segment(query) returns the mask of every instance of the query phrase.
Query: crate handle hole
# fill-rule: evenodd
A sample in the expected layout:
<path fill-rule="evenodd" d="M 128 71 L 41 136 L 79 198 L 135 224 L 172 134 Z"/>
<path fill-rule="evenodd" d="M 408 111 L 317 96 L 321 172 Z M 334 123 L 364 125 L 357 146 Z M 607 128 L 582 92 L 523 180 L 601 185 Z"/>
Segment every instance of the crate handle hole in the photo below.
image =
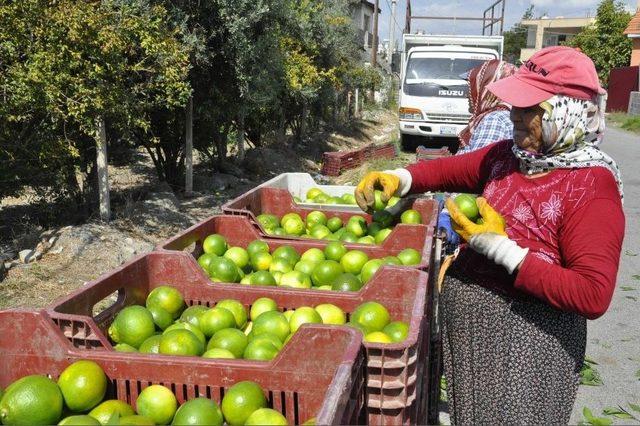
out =
<path fill-rule="evenodd" d="M 99 301 L 95 303 L 92 309 L 92 315 L 94 318 L 109 311 L 113 310 L 116 305 L 121 304 L 124 299 L 124 295 L 125 291 L 124 288 L 120 288 Z"/>

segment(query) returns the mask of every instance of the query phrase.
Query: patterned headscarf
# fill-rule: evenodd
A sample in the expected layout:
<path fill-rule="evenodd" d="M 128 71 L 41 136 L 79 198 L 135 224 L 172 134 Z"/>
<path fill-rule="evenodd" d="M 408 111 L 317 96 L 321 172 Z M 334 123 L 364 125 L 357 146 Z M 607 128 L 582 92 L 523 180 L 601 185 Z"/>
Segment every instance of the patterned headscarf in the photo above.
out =
<path fill-rule="evenodd" d="M 473 114 L 467 127 L 462 130 L 458 137 L 462 147 L 468 146 L 474 129 L 482 120 L 486 115 L 494 111 L 503 110 L 510 110 L 510 105 L 497 98 L 494 94 L 487 90 L 487 86 L 491 83 L 514 74 L 517 69 L 514 65 L 504 61 L 493 59 L 485 62 L 481 65 L 472 69 L 469 74 L 468 80 L 470 88 L 469 97 Z"/>
<path fill-rule="evenodd" d="M 513 152 L 519 160 L 521 171 L 527 174 L 541 173 L 560 168 L 582 168 L 598 166 L 604 167 L 611 171 L 617 183 L 621 198 L 623 198 L 623 185 L 620 171 L 615 161 L 608 155 L 598 148 L 603 136 L 605 125 L 603 97 L 599 97 L 597 105 L 595 102 L 557 95 L 541 103 L 540 107 L 545 111 L 542 118 L 542 130 L 543 146 L 540 153 L 533 153 L 514 145 Z"/>

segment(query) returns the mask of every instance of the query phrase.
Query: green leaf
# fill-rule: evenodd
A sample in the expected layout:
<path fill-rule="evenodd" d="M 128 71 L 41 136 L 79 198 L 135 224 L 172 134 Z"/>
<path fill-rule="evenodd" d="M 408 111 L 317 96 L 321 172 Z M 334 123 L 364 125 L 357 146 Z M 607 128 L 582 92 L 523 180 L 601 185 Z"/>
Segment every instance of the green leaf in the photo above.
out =
<path fill-rule="evenodd" d="M 590 422 L 592 421 L 593 417 L 593 415 L 591 411 L 588 407 L 583 407 L 583 416 Z"/>
<path fill-rule="evenodd" d="M 635 372 L 635 378 L 636 376 L 639 380 L 640 379 L 640 369 Z"/>
<path fill-rule="evenodd" d="M 620 287 L 622 291 L 635 291 L 636 289 L 635 287 L 629 286 L 622 286 Z"/>
<path fill-rule="evenodd" d="M 629 299 L 635 301 L 639 300 L 636 298 L 638 297 L 632 296 L 625 296 L 626 299 Z"/>
<path fill-rule="evenodd" d="M 630 256 L 638 256 L 638 254 L 636 253 L 634 253 L 629 250 L 625 250 L 625 255 Z"/>
<path fill-rule="evenodd" d="M 640 275 L 636 274 L 634 274 L 633 276 L 632 274 L 632 279 L 636 280 L 640 280 Z"/>
<path fill-rule="evenodd" d="M 608 407 L 603 410 L 603 415 L 613 416 L 617 418 L 624 419 L 633 419 L 634 417 L 621 407 Z"/>
<path fill-rule="evenodd" d="M 631 409 L 637 412 L 640 412 L 640 405 L 632 404 L 634 403 L 630 403 L 628 404 Z"/>
<path fill-rule="evenodd" d="M 588 364 L 599 365 L 598 363 L 589 357 L 585 355 L 584 362 Z"/>

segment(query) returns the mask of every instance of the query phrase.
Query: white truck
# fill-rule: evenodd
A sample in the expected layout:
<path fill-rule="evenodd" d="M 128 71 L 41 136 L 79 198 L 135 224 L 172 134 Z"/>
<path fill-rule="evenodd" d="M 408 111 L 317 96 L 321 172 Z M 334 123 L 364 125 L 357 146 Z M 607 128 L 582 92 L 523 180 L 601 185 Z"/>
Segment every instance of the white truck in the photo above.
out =
<path fill-rule="evenodd" d="M 469 86 L 465 78 L 468 71 L 488 60 L 501 58 L 503 50 L 503 36 L 438 35 L 404 34 L 400 69 L 399 128 L 403 148 L 412 150 L 424 142 L 425 138 L 451 138 L 449 146 L 455 145 L 455 139 L 459 133 L 468 123 L 470 117 L 468 99 Z"/>

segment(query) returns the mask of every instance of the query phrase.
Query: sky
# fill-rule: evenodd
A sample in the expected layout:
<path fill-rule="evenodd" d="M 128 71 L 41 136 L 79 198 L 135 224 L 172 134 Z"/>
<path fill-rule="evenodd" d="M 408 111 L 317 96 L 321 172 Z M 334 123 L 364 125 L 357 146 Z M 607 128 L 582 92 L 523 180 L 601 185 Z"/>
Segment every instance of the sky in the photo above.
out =
<path fill-rule="evenodd" d="M 532 4 L 534 5 L 534 18 L 545 13 L 550 17 L 577 17 L 594 16 L 600 0 L 536 0 L 532 1 L 516 0 L 505 0 L 505 31 L 519 21 L 526 9 Z M 413 16 L 459 16 L 482 17 L 485 9 L 496 0 L 411 0 Z M 475 21 L 413 20 L 412 25 L 412 32 L 422 29 L 425 33 L 438 34 L 469 34 L 473 35 L 482 33 L 482 21 Z M 391 0 L 378 0 L 382 12 L 379 19 L 380 39 L 388 39 L 390 24 L 390 10 Z M 398 0 L 396 22 L 393 26 L 396 32 L 396 41 L 401 35 L 404 27 L 406 8 L 406 0 Z M 625 0 L 628 10 L 635 11 L 638 0 Z"/>

